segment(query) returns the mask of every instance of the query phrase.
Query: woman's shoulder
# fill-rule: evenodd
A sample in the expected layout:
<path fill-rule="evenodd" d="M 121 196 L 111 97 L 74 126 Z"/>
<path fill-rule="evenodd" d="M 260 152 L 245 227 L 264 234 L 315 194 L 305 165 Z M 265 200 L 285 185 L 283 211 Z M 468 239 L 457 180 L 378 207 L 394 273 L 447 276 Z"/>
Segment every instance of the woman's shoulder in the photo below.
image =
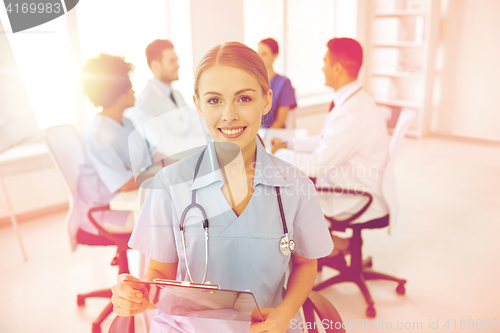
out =
<path fill-rule="evenodd" d="M 290 79 L 285 76 L 278 74 L 276 74 L 271 80 L 275 83 L 281 85 L 288 82 L 291 82 Z"/>
<path fill-rule="evenodd" d="M 81 137 L 84 144 L 94 144 L 105 145 L 113 142 L 116 135 L 116 131 L 111 124 L 110 121 L 100 114 L 96 114 L 89 122 L 85 127 L 82 133 Z"/>
<path fill-rule="evenodd" d="M 276 90 L 278 92 L 291 93 L 289 92 L 293 89 L 292 86 L 291 81 L 287 77 L 277 74 L 272 80 L 270 83 L 272 89 Z"/>
<path fill-rule="evenodd" d="M 103 116 L 99 114 L 95 114 L 91 119 L 86 125 L 84 129 L 83 128 L 82 136 L 86 135 L 90 135 L 100 131 L 104 127 L 107 125 Z"/>

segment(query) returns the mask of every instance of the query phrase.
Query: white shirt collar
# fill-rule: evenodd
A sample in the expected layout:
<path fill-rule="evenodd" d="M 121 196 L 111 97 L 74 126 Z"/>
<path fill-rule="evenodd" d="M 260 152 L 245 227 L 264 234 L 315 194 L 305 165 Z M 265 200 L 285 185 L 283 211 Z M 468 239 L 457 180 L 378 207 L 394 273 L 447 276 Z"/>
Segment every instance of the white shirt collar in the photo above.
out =
<path fill-rule="evenodd" d="M 288 187 L 290 185 L 283 177 L 279 169 L 275 165 L 267 152 L 258 139 L 256 139 L 257 146 L 256 163 L 254 177 L 254 187 L 259 184 L 271 186 Z M 223 181 L 219 166 L 215 149 L 215 142 L 212 140 L 209 144 L 201 162 L 199 174 L 193 182 L 190 190 L 195 190 L 209 185 L 215 182 L 220 181 L 222 186 Z"/>
<path fill-rule="evenodd" d="M 157 86 L 169 99 L 172 92 L 172 88 L 163 82 L 154 77 L 149 81 L 151 82 Z"/>
<path fill-rule="evenodd" d="M 342 87 L 334 93 L 333 99 L 335 104 L 335 106 L 339 106 L 343 104 L 347 98 L 348 98 L 361 87 L 361 85 L 358 81 L 354 81 Z"/>

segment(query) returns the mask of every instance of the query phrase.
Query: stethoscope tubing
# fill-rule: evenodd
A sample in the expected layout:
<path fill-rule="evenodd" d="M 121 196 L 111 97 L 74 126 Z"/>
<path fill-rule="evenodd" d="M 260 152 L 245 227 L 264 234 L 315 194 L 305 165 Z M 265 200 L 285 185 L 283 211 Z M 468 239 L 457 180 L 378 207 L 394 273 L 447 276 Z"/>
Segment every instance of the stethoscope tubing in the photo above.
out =
<path fill-rule="evenodd" d="M 209 235 L 208 231 L 209 227 L 209 222 L 205 210 L 200 204 L 196 203 L 196 192 L 195 188 L 192 192 L 192 197 L 191 204 L 186 207 L 181 216 L 180 225 L 181 240 L 183 247 L 187 274 L 191 282 L 193 282 L 192 276 L 189 267 L 186 245 L 185 238 L 185 218 L 190 209 L 197 208 L 202 213 L 203 219 L 203 227 L 205 231 L 205 268 L 203 280 L 201 283 L 205 283 L 206 281 L 208 270 L 208 243 Z M 289 239 L 287 226 L 285 216 L 283 209 L 281 196 L 279 187 L 275 187 L 284 235 L 280 240 L 280 250 L 282 254 L 286 256 L 291 254 L 295 249 L 295 244 L 293 240 Z M 195 170 L 193 181 L 196 179 L 204 154 L 207 148 L 205 148 L 198 159 Z"/>

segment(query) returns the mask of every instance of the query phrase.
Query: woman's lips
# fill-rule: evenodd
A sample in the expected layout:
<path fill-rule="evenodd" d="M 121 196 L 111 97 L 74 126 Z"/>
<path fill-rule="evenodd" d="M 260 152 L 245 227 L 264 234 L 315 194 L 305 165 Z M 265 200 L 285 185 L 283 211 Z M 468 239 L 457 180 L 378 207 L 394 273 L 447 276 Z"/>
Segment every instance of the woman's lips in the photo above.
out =
<path fill-rule="evenodd" d="M 246 128 L 245 126 L 241 127 L 223 128 L 218 128 L 218 129 L 222 136 L 226 138 L 231 139 L 237 138 L 243 134 Z"/>

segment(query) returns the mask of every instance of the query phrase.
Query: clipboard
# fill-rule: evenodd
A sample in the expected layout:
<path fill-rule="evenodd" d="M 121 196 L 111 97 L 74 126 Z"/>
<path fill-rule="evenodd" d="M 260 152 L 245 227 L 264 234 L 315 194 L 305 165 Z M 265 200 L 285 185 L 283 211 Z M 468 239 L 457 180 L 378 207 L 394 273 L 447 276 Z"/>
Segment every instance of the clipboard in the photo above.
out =
<path fill-rule="evenodd" d="M 225 320 L 256 322 L 264 320 L 261 313 L 254 296 L 251 292 L 220 289 L 218 285 L 190 283 L 186 281 L 180 281 L 160 279 L 154 279 L 153 282 L 141 281 L 129 281 L 146 285 L 149 293 L 148 298 L 149 302 L 165 313 L 170 315 Z"/>

